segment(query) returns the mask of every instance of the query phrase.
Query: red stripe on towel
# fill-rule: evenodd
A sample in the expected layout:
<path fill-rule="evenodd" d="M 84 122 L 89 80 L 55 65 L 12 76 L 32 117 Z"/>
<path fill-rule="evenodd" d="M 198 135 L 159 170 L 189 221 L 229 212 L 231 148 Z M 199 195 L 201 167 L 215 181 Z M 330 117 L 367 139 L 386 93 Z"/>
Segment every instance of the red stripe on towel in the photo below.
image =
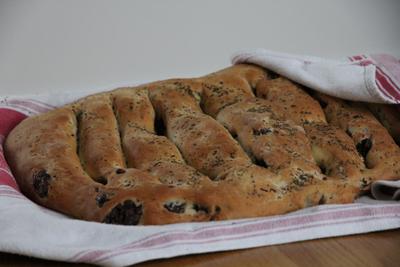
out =
<path fill-rule="evenodd" d="M 241 225 L 229 225 L 215 229 L 209 229 L 197 231 L 190 231 L 178 233 L 168 233 L 165 235 L 143 241 L 138 244 L 137 241 L 130 243 L 132 244 L 125 245 L 123 249 L 109 250 L 94 250 L 74 258 L 73 261 L 102 261 L 117 255 L 138 250 L 145 248 L 150 249 L 155 246 L 159 246 L 164 244 L 168 244 L 174 241 L 195 240 L 203 240 L 209 238 L 216 238 L 220 237 L 225 240 L 228 236 L 237 236 L 237 239 L 245 238 L 247 234 L 251 234 L 255 232 L 266 231 L 275 231 L 284 228 L 288 230 L 293 227 L 304 226 L 317 222 L 325 222 L 334 221 L 340 219 L 350 219 L 353 217 L 369 217 L 372 215 L 376 216 L 380 214 L 385 214 L 389 213 L 400 212 L 400 207 L 387 207 L 367 208 L 355 207 L 357 208 L 346 210 L 336 210 L 325 213 L 308 214 L 303 216 L 286 217 L 281 217 L 277 219 L 272 217 L 254 223 Z"/>
<path fill-rule="evenodd" d="M 384 87 L 385 91 L 386 91 L 392 96 L 396 99 L 396 101 L 400 103 L 400 89 L 396 88 L 390 81 L 390 78 L 385 75 L 379 68 L 377 68 L 376 75 L 376 80 L 380 82 L 378 83 L 377 84 L 379 89 L 382 91 L 383 87 L 382 89 L 381 86 Z"/>
<path fill-rule="evenodd" d="M 5 138 L 12 129 L 21 121 L 27 117 L 23 114 L 13 110 L 4 108 L 0 108 L 0 145 L 3 149 L 3 143 L 5 140 Z M 14 178 L 11 174 L 11 171 L 7 163 L 2 148 L 0 154 L 0 185 L 7 185 L 17 190 L 19 190 L 16 182 Z"/>

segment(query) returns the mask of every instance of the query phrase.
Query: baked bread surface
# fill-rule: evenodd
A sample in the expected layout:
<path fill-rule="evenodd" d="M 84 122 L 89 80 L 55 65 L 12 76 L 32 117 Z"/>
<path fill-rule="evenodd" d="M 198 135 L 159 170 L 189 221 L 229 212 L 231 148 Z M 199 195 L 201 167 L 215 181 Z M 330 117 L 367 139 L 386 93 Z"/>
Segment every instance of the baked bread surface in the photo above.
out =
<path fill-rule="evenodd" d="M 127 87 L 86 97 L 68 105 L 26 119 L 14 128 L 7 138 L 4 149 L 7 160 L 22 191 L 32 200 L 42 205 L 79 219 L 108 223 L 131 225 L 143 225 L 233 219 L 282 214 L 306 207 L 328 203 L 350 203 L 360 194 L 367 191 L 375 179 L 400 179 L 400 150 L 387 130 L 363 104 L 345 101 L 314 92 L 256 66 L 241 64 L 198 78 L 160 81 L 135 87 Z M 388 130 L 398 136 L 397 130 L 392 127 Z M 376 114 L 380 112 L 370 107 Z"/>

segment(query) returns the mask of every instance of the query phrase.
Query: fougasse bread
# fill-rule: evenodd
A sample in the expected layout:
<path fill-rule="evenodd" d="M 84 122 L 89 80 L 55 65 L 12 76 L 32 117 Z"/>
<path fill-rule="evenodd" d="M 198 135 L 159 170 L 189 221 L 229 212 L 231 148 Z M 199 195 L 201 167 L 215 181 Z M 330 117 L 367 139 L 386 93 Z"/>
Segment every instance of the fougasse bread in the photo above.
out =
<path fill-rule="evenodd" d="M 241 64 L 199 78 L 165 80 L 139 86 L 122 88 L 89 96 L 70 104 L 24 120 L 12 130 L 6 140 L 4 149 L 7 159 L 21 189 L 29 198 L 41 205 L 79 219 L 107 223 L 130 225 L 149 225 L 185 222 L 234 219 L 282 214 L 310 206 L 328 203 L 352 203 L 357 196 L 369 189 L 370 183 L 378 179 L 400 179 L 400 149 L 387 130 L 363 104 L 341 100 L 314 92 L 257 66 Z"/>

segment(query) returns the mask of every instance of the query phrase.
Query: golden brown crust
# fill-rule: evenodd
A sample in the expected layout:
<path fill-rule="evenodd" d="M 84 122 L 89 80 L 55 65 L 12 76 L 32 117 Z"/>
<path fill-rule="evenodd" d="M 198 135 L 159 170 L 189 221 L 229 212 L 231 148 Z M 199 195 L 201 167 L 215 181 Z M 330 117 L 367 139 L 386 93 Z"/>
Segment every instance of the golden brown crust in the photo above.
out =
<path fill-rule="evenodd" d="M 108 95 L 90 96 L 86 101 L 81 102 L 79 106 L 76 106 L 76 110 L 79 127 L 78 131 L 79 145 L 79 155 L 81 159 L 82 165 L 86 172 L 97 181 L 102 182 L 106 182 L 104 177 L 115 168 L 125 168 L 125 161 L 123 157 L 118 128 L 118 124 L 113 112 L 112 101 Z"/>
<path fill-rule="evenodd" d="M 77 218 L 108 223 L 129 224 L 163 224 L 181 222 L 230 219 L 281 214 L 309 206 L 325 203 L 349 203 L 375 179 L 400 179 L 400 150 L 385 129 L 365 108 L 358 104 L 351 104 L 319 94 L 310 95 L 300 86 L 282 77 L 273 77 L 263 69 L 252 65 L 237 65 L 196 79 L 174 79 L 152 83 L 133 88 L 122 88 L 90 96 L 71 104 L 23 121 L 8 136 L 5 145 L 6 157 L 23 192 L 38 203 Z"/>
<path fill-rule="evenodd" d="M 202 92 L 202 101 L 204 112 L 214 117 L 215 117 L 218 112 L 225 107 L 246 99 L 255 97 L 252 90 L 258 82 L 266 78 L 266 72 L 262 69 L 258 67 L 250 65 L 237 65 L 208 75 L 200 79 L 203 91 Z"/>
<path fill-rule="evenodd" d="M 143 129 L 151 133 L 154 133 L 154 127 L 155 113 L 153 108 L 148 98 L 148 91 L 141 88 L 134 90 L 131 88 L 118 88 L 112 96 L 116 117 L 119 122 L 119 129 L 123 135 L 127 127 L 135 127 Z"/>
<path fill-rule="evenodd" d="M 264 108 L 268 106 L 267 100 L 253 98 L 245 101 L 239 102 L 223 109 L 217 116 L 217 120 L 229 130 L 233 136 L 237 136 L 238 141 L 256 163 L 277 173 L 288 170 L 299 168 L 305 171 L 309 170 L 313 173 L 316 168 L 312 158 L 311 147 L 304 130 L 301 126 L 296 125 L 292 122 L 278 119 L 276 115 Z M 286 178 L 290 179 L 290 176 L 282 175 L 283 180 Z"/>
<path fill-rule="evenodd" d="M 281 115 L 290 114 L 290 116 L 286 118 L 292 120 L 298 124 L 302 124 L 306 122 L 313 122 L 326 123 L 324 114 L 318 102 L 310 97 L 301 87 L 301 86 L 283 77 L 270 80 L 264 80 L 257 84 L 256 93 L 257 91 L 257 96 L 264 99 L 273 106 L 274 112 Z"/>
<path fill-rule="evenodd" d="M 315 95 L 319 100 L 324 103 L 324 108 L 329 123 L 340 128 L 348 134 L 353 140 L 360 155 L 364 158 L 365 168 L 362 173 L 362 189 L 368 189 L 371 182 L 383 179 L 387 180 L 398 179 L 400 175 L 400 149 L 395 143 L 393 139 L 387 131 L 364 105 L 356 102 L 348 102 L 331 97 L 319 93 Z"/>

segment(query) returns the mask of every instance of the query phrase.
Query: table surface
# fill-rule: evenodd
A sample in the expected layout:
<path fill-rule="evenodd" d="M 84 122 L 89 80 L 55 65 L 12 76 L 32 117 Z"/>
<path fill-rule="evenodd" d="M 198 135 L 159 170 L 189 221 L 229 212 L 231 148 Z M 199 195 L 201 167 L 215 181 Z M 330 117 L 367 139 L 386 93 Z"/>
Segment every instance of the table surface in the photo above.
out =
<path fill-rule="evenodd" d="M 208 266 L 231 267 L 292 266 L 372 266 L 376 267 L 383 266 L 399 266 L 400 260 L 400 229 L 387 231 L 341 237 L 320 239 L 287 244 L 232 251 L 183 256 L 170 259 L 158 260 L 142 263 L 134 266 L 139 267 L 166 267 L 179 266 L 183 267 L 188 266 L 204 267 Z M 42 260 L 22 256 L 0 253 L 0 266 L 18 267 L 53 266 L 59 267 L 70 266 L 76 266 L 79 264 L 71 264 L 60 262 Z M 80 264 L 78 266 L 90 266 L 92 265 Z"/>

